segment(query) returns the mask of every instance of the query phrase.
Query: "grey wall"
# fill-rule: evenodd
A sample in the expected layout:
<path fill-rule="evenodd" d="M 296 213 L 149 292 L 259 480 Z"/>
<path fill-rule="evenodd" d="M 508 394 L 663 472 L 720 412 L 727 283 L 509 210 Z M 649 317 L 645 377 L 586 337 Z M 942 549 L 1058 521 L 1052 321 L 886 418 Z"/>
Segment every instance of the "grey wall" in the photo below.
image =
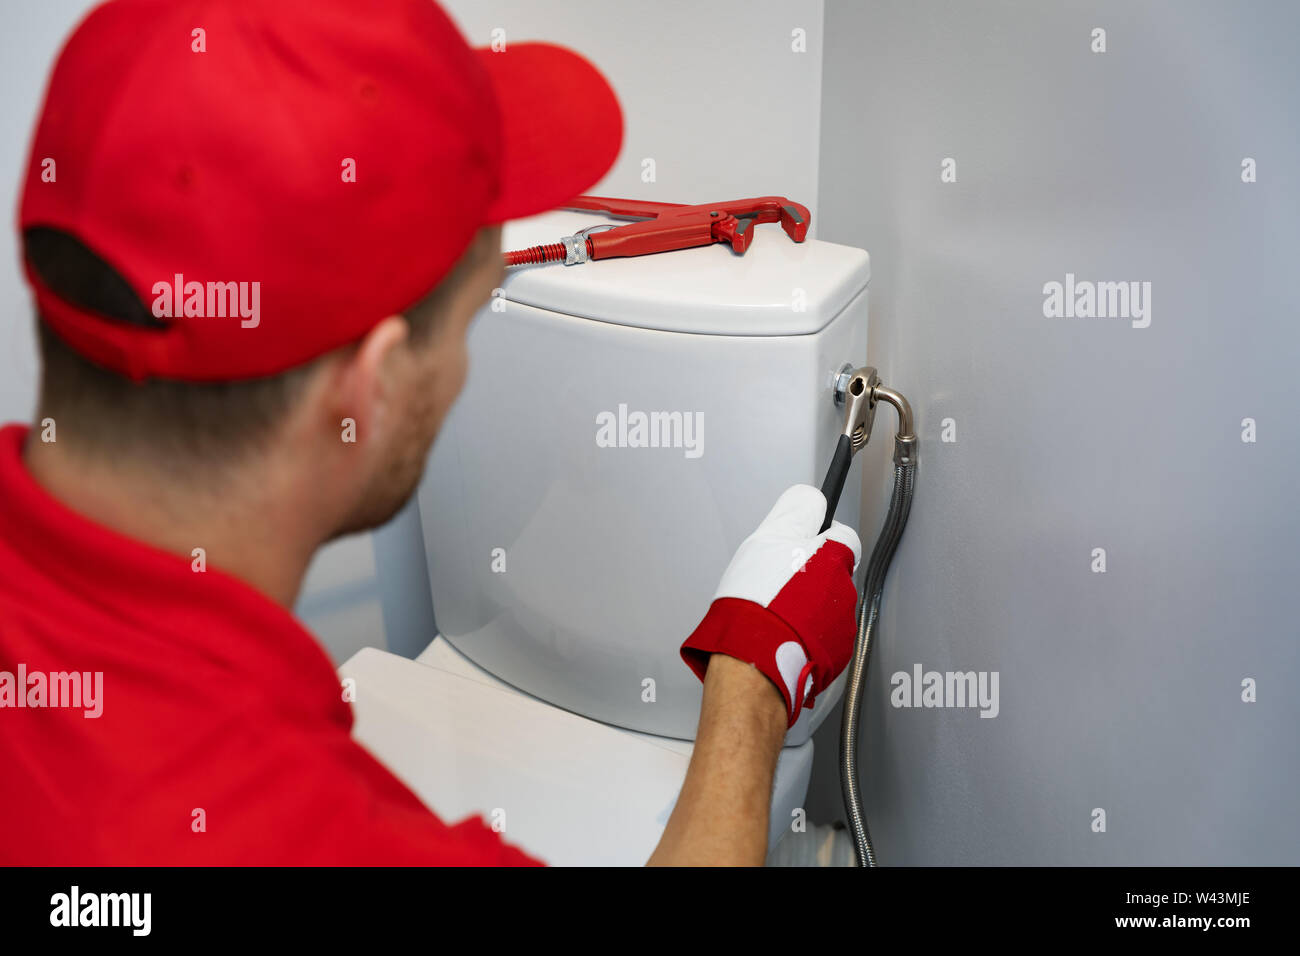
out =
<path fill-rule="evenodd" d="M 866 712 L 862 757 L 869 817 L 883 863 L 1300 864 L 1297 628 L 1300 520 L 1293 500 L 1300 477 L 1300 298 L 1295 277 L 1300 249 L 1300 57 L 1300 6 L 1293 3 L 947 3 L 827 3 L 820 211 L 822 238 L 867 247 L 873 258 L 871 351 L 885 378 L 915 402 L 922 448 L 913 517 L 890 579 Z M 983 720 L 975 710 L 893 708 L 890 675 L 921 663 L 927 669 L 1000 671 L 1000 715 Z M 1117 318 L 1045 318 L 1043 287 L 1072 271 L 1079 279 L 1151 282 L 1150 327 Z M 813 815 L 835 813 L 834 728 L 820 735 Z M 878 484 L 867 493 L 874 537 L 886 490 Z M 883 474 L 888 443 L 878 417 L 874 475 Z M 1091 52 L 1093 27 L 1107 30 L 1107 53 Z M 956 159 L 957 182 L 939 181 L 943 158 Z M 1257 160 L 1258 182 L 1242 182 L 1242 158 Z M 1258 680 L 1258 702 L 1242 702 L 1243 679 Z M 1257 442 L 1242 442 L 1243 418 L 1257 420 Z M 1106 832 L 1092 832 L 1093 808 L 1106 810 Z M 1106 572 L 1092 571 L 1094 548 L 1106 549 Z M 941 440 L 945 418 L 955 421 L 956 442 Z"/>

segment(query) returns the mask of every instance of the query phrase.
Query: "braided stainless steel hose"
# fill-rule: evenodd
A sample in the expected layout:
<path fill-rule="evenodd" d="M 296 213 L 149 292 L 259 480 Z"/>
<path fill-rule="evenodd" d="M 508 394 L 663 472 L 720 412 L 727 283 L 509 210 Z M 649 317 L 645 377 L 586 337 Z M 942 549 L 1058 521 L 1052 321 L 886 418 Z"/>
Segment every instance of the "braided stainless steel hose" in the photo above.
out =
<path fill-rule="evenodd" d="M 875 398 L 893 403 L 899 414 L 900 426 L 895 441 L 893 490 L 886 518 L 865 572 L 859 605 L 858 632 L 846 687 L 841 727 L 840 775 L 842 792 L 850 831 L 857 852 L 859 866 L 876 866 L 876 859 L 862 802 L 858 776 L 858 734 L 861 706 L 865 695 L 870 656 L 876 637 L 884 586 L 891 562 L 906 525 L 914 491 L 917 440 L 913 432 L 910 406 L 901 395 L 883 387 L 876 387 Z"/>

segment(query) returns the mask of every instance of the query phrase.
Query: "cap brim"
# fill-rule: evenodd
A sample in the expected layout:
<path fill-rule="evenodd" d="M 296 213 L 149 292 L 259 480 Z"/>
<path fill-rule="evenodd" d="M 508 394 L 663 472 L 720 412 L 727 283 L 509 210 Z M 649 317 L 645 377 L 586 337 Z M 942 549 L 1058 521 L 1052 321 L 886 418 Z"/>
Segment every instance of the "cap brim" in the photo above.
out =
<path fill-rule="evenodd" d="M 484 225 L 531 216 L 557 207 L 590 189 L 611 168 L 622 146 L 624 120 L 616 95 L 605 77 L 585 58 L 569 49 L 544 42 L 511 43 L 500 53 L 483 47 L 475 50 L 491 78 L 501 113 L 503 146 L 500 193 L 485 215 Z"/>

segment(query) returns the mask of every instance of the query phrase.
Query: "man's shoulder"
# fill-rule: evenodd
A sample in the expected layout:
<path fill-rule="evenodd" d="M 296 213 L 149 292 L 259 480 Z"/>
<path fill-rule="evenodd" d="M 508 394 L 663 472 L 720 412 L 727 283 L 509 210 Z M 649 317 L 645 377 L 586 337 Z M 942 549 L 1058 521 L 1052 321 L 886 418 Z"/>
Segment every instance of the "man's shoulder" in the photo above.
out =
<path fill-rule="evenodd" d="M 151 610 L 102 606 L 96 595 L 78 593 L 26 562 L 16 542 L 0 538 L 0 662 L 0 703 L 7 704 L 0 758 L 11 777 L 0 791 L 0 813 L 22 830 L 0 853 L 7 862 L 86 864 L 388 864 L 513 865 L 535 863 L 475 817 L 449 827 L 350 736 L 350 716 L 330 664 L 306 634 L 285 627 L 243 630 L 200 607 L 182 617 L 153 614 Z M 259 651 L 268 647 L 284 647 L 280 658 Z M 235 643 L 246 647 L 246 659 L 230 652 Z"/>

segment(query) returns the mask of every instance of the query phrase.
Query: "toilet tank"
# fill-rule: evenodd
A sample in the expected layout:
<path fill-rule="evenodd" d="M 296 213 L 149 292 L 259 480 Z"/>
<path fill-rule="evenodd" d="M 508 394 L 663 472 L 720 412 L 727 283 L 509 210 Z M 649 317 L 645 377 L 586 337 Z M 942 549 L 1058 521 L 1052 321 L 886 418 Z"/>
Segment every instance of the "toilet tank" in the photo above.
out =
<path fill-rule="evenodd" d="M 518 689 L 564 709 L 622 728 L 688 740 L 694 738 L 703 686 L 679 658 L 679 647 L 702 618 L 731 555 L 791 483 L 821 484 L 843 422 L 833 400 L 833 379 L 842 366 L 866 364 L 868 253 L 855 248 L 812 240 L 796 245 L 776 225 L 762 225 L 743 257 L 724 244 L 640 257 L 516 268 L 470 327 L 468 380 L 431 452 L 418 497 L 438 632 L 479 666 Z M 554 212 L 507 225 L 502 245 L 508 250 L 551 241 L 607 219 L 591 214 Z M 802 743 L 834 706 L 843 678 L 789 731 L 787 744 Z M 858 527 L 861 459 L 854 463 L 836 518 Z"/>

